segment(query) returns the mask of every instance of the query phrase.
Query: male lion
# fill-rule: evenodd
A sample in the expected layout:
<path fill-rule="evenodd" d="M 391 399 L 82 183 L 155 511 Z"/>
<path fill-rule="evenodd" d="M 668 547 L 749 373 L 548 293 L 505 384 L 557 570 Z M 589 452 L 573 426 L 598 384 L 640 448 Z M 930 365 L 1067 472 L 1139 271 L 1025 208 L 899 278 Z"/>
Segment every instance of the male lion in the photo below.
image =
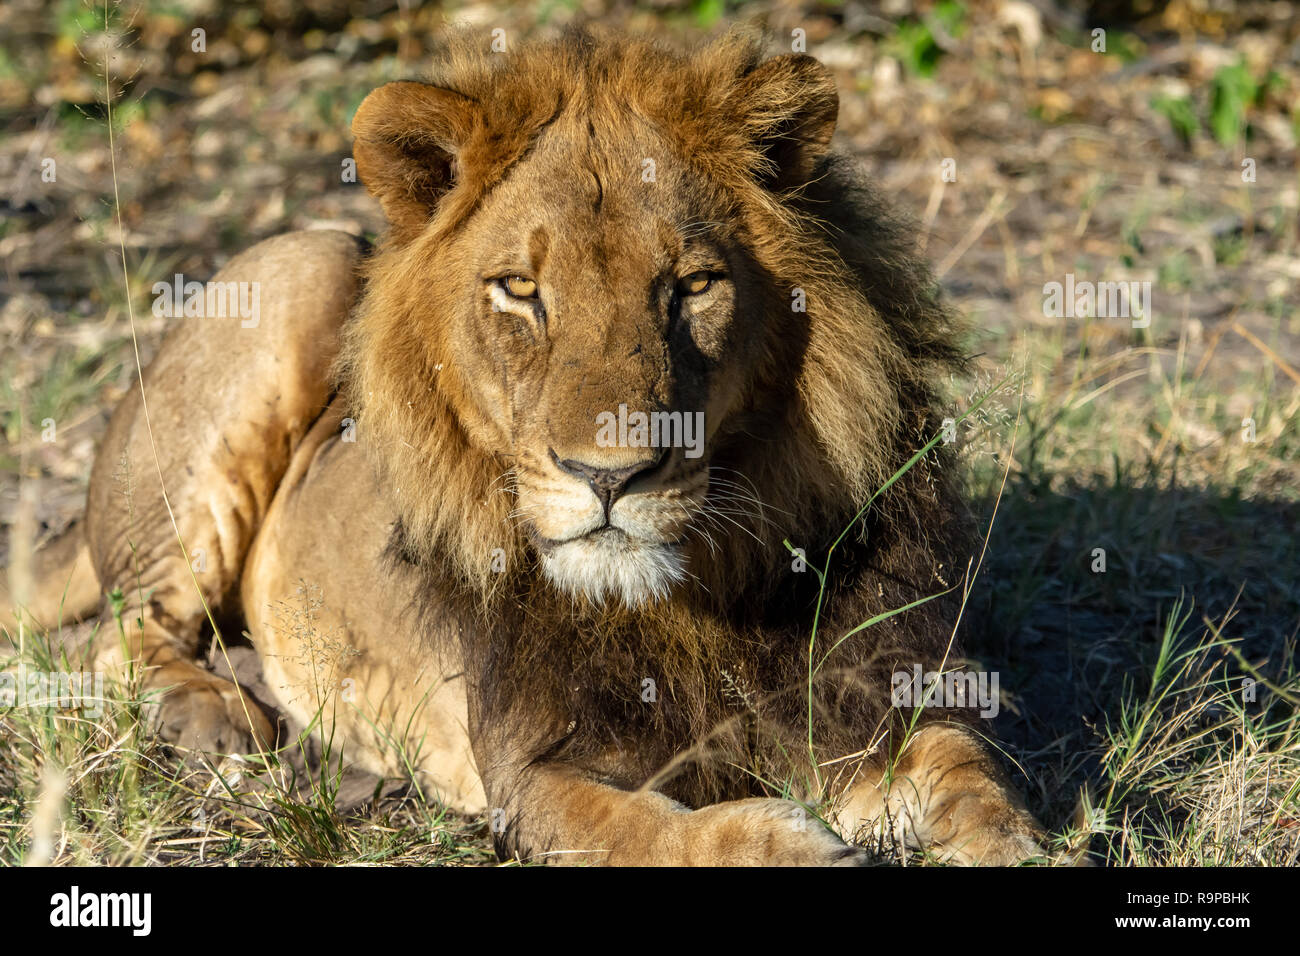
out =
<path fill-rule="evenodd" d="M 301 232 L 266 241 L 232 261 L 214 281 L 260 284 L 257 325 L 217 317 L 177 321 L 143 380 L 116 410 L 92 474 L 84 528 L 41 555 L 43 586 L 28 611 L 49 623 L 70 580 L 68 611 L 88 612 L 110 589 L 145 598 L 131 650 L 162 697 L 156 717 L 166 738 L 210 751 L 246 751 L 272 735 L 258 707 L 194 660 L 207 607 L 242 614 L 280 707 L 306 725 L 318 713 L 355 762 L 380 774 L 402 773 L 402 747 L 422 784 L 455 809 L 489 816 L 501 855 L 614 864 L 823 864 L 862 861 L 864 852 L 843 839 L 890 837 L 954 861 L 1005 864 L 1041 854 L 1041 831 L 962 711 L 891 707 L 890 674 L 949 663 L 967 541 L 950 468 L 940 451 L 902 469 L 941 425 L 937 384 L 962 366 L 955 328 L 905 226 L 829 147 L 839 105 L 832 76 L 810 56 L 763 57 L 755 41 L 732 35 L 688 56 L 646 42 L 579 33 L 500 56 L 455 39 L 434 83 L 392 82 L 367 96 L 353 122 L 357 169 L 391 226 L 376 252 L 338 232 Z M 838 540 L 822 592 L 818 569 Z M 115 638 L 100 659 L 121 658 Z"/>

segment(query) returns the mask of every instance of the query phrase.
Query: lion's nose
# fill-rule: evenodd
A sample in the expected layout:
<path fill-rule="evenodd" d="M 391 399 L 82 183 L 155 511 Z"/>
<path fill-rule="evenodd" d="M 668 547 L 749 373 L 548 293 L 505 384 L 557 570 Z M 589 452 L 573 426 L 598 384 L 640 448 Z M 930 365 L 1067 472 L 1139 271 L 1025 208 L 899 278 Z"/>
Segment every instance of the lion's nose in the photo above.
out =
<path fill-rule="evenodd" d="M 607 517 L 611 506 L 624 492 L 634 477 L 657 466 L 663 459 L 665 449 L 652 449 L 653 456 L 628 466 L 614 469 L 594 465 L 571 459 L 560 460 L 552 449 L 548 449 L 553 463 L 561 470 L 586 482 L 597 496 Z"/>

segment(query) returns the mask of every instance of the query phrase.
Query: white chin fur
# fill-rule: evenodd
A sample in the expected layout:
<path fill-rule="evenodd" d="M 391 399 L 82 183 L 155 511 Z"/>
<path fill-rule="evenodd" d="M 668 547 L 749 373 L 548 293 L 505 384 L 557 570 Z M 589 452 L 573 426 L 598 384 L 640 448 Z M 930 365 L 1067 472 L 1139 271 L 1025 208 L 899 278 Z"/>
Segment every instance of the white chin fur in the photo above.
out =
<path fill-rule="evenodd" d="M 551 582 L 559 589 L 575 596 L 584 596 L 594 603 L 601 604 L 607 599 L 618 599 L 631 608 L 660 599 L 686 576 L 683 559 L 676 547 L 641 543 L 622 534 L 604 533 L 559 544 L 542 555 L 543 570 Z"/>

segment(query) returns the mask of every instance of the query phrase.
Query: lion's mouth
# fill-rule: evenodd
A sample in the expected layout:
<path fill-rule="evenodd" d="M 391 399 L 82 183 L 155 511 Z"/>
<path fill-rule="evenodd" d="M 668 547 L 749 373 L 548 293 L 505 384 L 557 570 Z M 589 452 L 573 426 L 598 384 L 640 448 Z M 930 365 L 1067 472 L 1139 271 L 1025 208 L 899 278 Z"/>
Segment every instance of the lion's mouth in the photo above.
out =
<path fill-rule="evenodd" d="M 530 534 L 531 541 L 540 553 L 549 553 L 564 545 L 584 540 L 593 541 L 613 536 L 630 540 L 630 536 L 624 531 L 608 523 L 596 529 L 560 539 L 545 537 L 533 529 Z"/>
<path fill-rule="evenodd" d="M 597 543 L 613 547 L 636 545 L 669 548 L 678 548 L 687 544 L 687 535 L 683 534 L 672 538 L 645 538 L 634 536 L 627 531 L 614 525 L 608 523 L 598 528 L 564 538 L 549 538 L 531 528 L 528 538 L 540 553 L 547 554 L 562 546 L 583 541 Z"/>

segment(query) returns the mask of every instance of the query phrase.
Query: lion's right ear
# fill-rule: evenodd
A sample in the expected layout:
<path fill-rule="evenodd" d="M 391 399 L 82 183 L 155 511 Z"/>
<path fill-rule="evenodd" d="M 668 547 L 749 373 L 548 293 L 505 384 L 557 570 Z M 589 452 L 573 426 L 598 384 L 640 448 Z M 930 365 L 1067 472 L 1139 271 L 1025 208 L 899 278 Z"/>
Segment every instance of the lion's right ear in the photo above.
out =
<path fill-rule="evenodd" d="M 828 151 L 837 120 L 839 99 L 834 78 L 827 68 L 813 57 L 805 54 L 786 54 L 763 61 L 736 84 L 728 101 L 727 113 L 741 118 L 746 135 L 758 148 L 766 162 L 763 179 L 775 189 L 799 188 L 807 183 Z"/>
<path fill-rule="evenodd" d="M 476 103 L 457 92 L 417 82 L 402 81 L 389 83 L 371 92 L 360 105 L 352 123 L 354 157 L 360 179 L 381 205 L 396 237 L 410 237 L 429 221 L 441 197 L 451 188 L 458 175 L 458 155 L 482 119 Z"/>

